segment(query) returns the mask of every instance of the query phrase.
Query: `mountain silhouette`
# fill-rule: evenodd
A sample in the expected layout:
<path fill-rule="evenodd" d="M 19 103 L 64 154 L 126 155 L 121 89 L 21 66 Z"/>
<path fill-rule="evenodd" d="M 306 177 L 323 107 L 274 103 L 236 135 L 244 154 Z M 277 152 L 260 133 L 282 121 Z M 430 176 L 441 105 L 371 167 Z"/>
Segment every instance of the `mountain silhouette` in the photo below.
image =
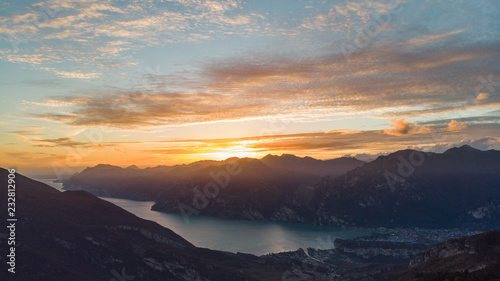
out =
<path fill-rule="evenodd" d="M 319 185 L 324 192 L 316 218 L 316 223 L 329 225 L 334 224 L 372 226 L 406 226 L 439 227 L 462 226 L 467 223 L 492 224 L 498 225 L 500 221 L 500 150 L 480 151 L 467 146 L 453 148 L 441 154 L 420 152 L 413 150 L 405 150 L 379 157 L 375 160 L 334 179 L 326 178 Z"/>
<path fill-rule="evenodd" d="M 201 161 L 186 165 L 164 166 L 142 169 L 128 169 L 107 165 L 99 165 L 85 170 L 64 181 L 64 188 L 68 190 L 86 190 L 96 195 L 141 200 L 155 201 L 154 210 L 167 212 L 182 213 L 187 210 L 191 213 L 227 218 L 268 220 L 312 223 L 322 225 L 372 227 L 416 226 L 429 228 L 459 226 L 465 224 L 486 227 L 499 224 L 500 215 L 500 152 L 495 150 L 481 151 L 468 146 L 450 149 L 440 154 L 406 149 L 382 156 L 367 164 L 353 158 L 342 158 L 330 160 L 322 160 L 285 154 L 280 156 L 268 155 L 262 159 L 242 158 L 233 158 L 223 161 Z M 228 169 L 232 169 L 238 173 L 228 173 Z"/>

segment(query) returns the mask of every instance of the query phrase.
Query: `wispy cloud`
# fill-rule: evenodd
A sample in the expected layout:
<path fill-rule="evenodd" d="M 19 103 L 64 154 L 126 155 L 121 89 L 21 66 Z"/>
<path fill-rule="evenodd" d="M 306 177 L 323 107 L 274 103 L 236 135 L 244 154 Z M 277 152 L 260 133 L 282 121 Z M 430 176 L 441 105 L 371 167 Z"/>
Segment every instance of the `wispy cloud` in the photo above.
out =
<path fill-rule="evenodd" d="M 492 27 L 498 26 L 500 10 L 492 1 L 466 1 L 455 4 L 447 0 L 437 2 L 401 1 L 400 13 L 394 14 L 371 36 L 366 35 L 368 28 L 395 2 L 362 0 L 309 3 L 313 8 L 302 9 L 271 1 L 261 6 L 249 1 L 204 1 L 200 0 L 138 1 L 50 0 L 28 6 L 0 19 L 0 34 L 5 42 L 17 38 L 24 39 L 18 50 L 0 49 L 0 60 L 40 71 L 43 77 L 50 73 L 58 77 L 59 88 L 44 87 L 45 99 L 34 93 L 24 99 L 30 106 L 29 116 L 69 125 L 64 127 L 107 127 L 133 131 L 156 126 L 155 130 L 186 125 L 233 120 L 263 119 L 278 116 L 288 120 L 308 122 L 326 131 L 339 118 L 356 118 L 356 129 L 362 128 L 365 119 L 377 125 L 376 130 L 358 131 L 349 134 L 333 132 L 304 135 L 287 135 L 256 139 L 204 140 L 170 143 L 145 149 L 149 153 L 208 153 L 216 148 L 279 152 L 285 151 L 362 153 L 365 148 L 376 154 L 387 150 L 387 143 L 397 143 L 393 149 L 418 143 L 437 145 L 430 135 L 432 131 L 449 137 L 448 146 L 468 137 L 486 135 L 497 137 L 492 131 L 498 129 L 500 101 L 498 90 L 500 78 L 500 30 Z M 8 130 L 29 140 L 32 145 L 47 147 L 78 147 L 88 145 L 61 135 L 40 136 L 23 129 Z M 361 35 L 369 39 L 366 45 L 347 55 L 338 44 L 351 44 Z M 172 67 L 166 73 L 158 71 L 144 75 L 138 68 L 153 63 L 165 63 Z M 165 62 L 177 54 L 154 57 L 163 50 L 169 50 L 174 44 L 182 62 Z M 199 43 L 207 43 L 206 53 L 193 55 L 205 45 Z M 124 77 L 119 82 L 110 78 L 110 74 Z M 70 85 L 73 89 L 66 91 L 62 86 Z"/>
<path fill-rule="evenodd" d="M 13 151 L 15 152 L 9 151 L 2 152 L 9 157 L 11 157 L 17 159 L 17 161 L 22 161 L 26 163 L 45 163 L 53 161 L 65 160 L 67 156 L 63 154 L 48 153 L 42 152 L 37 152 Z"/>
<path fill-rule="evenodd" d="M 87 80 L 94 79 L 100 76 L 103 73 L 95 72 L 91 72 L 71 71 L 60 71 L 53 68 L 42 67 L 43 70 L 52 71 L 59 76 L 66 78 L 86 79 Z"/>
<path fill-rule="evenodd" d="M 13 134 L 18 135 L 25 137 L 23 136 L 39 136 L 44 135 L 35 131 L 29 130 L 18 130 L 16 131 L 12 131 L 9 133 Z"/>
<path fill-rule="evenodd" d="M 30 101 L 23 101 L 23 103 L 33 104 L 33 105 L 49 107 L 66 107 L 70 106 L 75 105 L 75 103 L 59 100 L 50 99 L 42 102 Z"/>
<path fill-rule="evenodd" d="M 429 127 L 425 132 L 418 134 L 391 135 L 378 130 L 346 132 L 339 130 L 327 132 L 315 133 L 292 134 L 241 138 L 211 139 L 184 139 L 153 143 L 148 141 L 143 144 L 149 148 L 141 151 L 150 154 L 207 154 L 226 151 L 241 152 L 252 152 L 256 154 L 279 153 L 292 153 L 301 155 L 316 156 L 323 158 L 328 157 L 332 158 L 344 155 L 354 155 L 359 154 L 360 158 L 372 160 L 374 155 L 379 155 L 401 149 L 411 148 L 429 151 L 434 151 L 438 148 L 443 149 L 469 144 L 480 149 L 486 149 L 496 147 L 498 143 L 498 139 L 494 137 L 483 138 L 474 140 L 461 138 L 452 134 L 447 135 L 448 142 L 440 142 L 432 134 Z"/>
<path fill-rule="evenodd" d="M 89 97 L 64 98 L 63 102 L 77 104 L 75 109 L 68 114 L 39 114 L 35 116 L 50 120 L 63 122 L 73 125 L 105 126 L 123 128 L 135 128 L 143 126 L 177 125 L 204 122 L 239 119 L 262 116 L 259 112 L 259 108 L 268 108 L 264 101 L 256 101 L 249 98 L 245 101 L 233 101 L 232 97 L 218 94 L 173 92 L 158 94 L 126 93 L 108 93 L 104 95 L 96 95 Z"/>
<path fill-rule="evenodd" d="M 88 147 L 92 147 L 100 145 L 101 144 L 95 144 L 93 143 L 76 141 L 71 138 L 63 137 L 64 138 L 48 139 L 38 139 L 32 140 L 32 141 L 36 147 Z"/>
<path fill-rule="evenodd" d="M 184 42 L 208 40 L 220 35 L 229 34 L 247 29 L 253 17 L 258 15 L 247 15 L 237 12 L 242 2 L 232 0 L 214 1 L 151 1 L 126 3 L 119 1 L 70 1 L 48 0 L 50 1 L 36 3 L 26 7 L 27 12 L 8 16 L 0 21 L 0 35 L 3 39 L 12 43 L 14 51 L 10 52 L 4 49 L 0 55 L 0 59 L 16 63 L 30 63 L 35 67 L 40 66 L 62 77 L 86 79 L 93 78 L 81 73 L 100 73 L 95 68 L 108 68 L 112 66 L 122 68 L 135 65 L 137 62 L 131 60 L 129 51 L 135 51 L 145 47 Z M 72 64 L 74 68 L 71 72 L 61 68 L 60 63 Z M 19 46 L 27 54 L 17 54 Z"/>
<path fill-rule="evenodd" d="M 8 50 L 0 50 L 0 56 L 1 56 L 6 60 L 13 63 L 24 63 L 34 65 L 40 65 L 44 63 L 51 62 L 56 62 L 60 59 L 58 57 L 54 55 L 40 54 L 17 54 L 12 52 Z"/>
<path fill-rule="evenodd" d="M 496 62 L 500 63 L 500 42 L 488 43 L 457 47 L 444 50 L 440 47 L 420 53 L 394 47 L 390 43 L 375 45 L 352 56 L 351 63 L 346 65 L 345 56 L 337 53 L 319 56 L 258 54 L 243 58 L 223 59 L 204 64 L 199 72 L 198 82 L 189 86 L 194 90 L 187 92 L 173 92 L 167 87 L 182 80 L 171 82 L 172 76 L 157 75 L 149 89 L 140 89 L 136 92 L 107 92 L 105 96 L 92 95 L 75 98 L 60 98 L 70 103 L 79 98 L 80 102 L 69 114 L 51 113 L 40 117 L 77 125 L 99 125 L 125 127 L 173 125 L 260 117 L 285 113 L 312 117 L 359 114 L 380 118 L 410 117 L 432 115 L 471 108 L 480 109 L 494 108 L 500 106 L 500 97 L 492 96 L 487 99 L 481 96 L 480 103 L 470 103 L 476 98 L 474 92 L 478 84 L 478 77 L 494 74 L 494 81 L 500 81 L 500 74 L 496 74 Z M 66 77 L 93 78 L 99 73 L 62 72 Z M 465 68 L 470 71 L 460 71 Z"/>
<path fill-rule="evenodd" d="M 441 153 L 451 148 L 456 147 L 460 147 L 464 145 L 468 145 L 474 148 L 482 150 L 497 149 L 500 142 L 500 138 L 490 137 L 486 137 L 477 139 L 466 138 L 454 143 L 439 143 L 435 145 L 423 147 L 421 146 L 414 146 L 414 149 L 416 149 L 433 152 Z"/>

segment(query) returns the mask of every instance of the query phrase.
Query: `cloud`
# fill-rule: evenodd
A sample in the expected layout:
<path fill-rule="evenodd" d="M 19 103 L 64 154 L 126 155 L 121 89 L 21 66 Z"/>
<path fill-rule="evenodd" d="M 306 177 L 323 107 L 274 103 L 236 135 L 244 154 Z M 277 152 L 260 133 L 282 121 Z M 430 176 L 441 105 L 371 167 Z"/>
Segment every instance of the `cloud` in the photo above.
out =
<path fill-rule="evenodd" d="M 419 46 L 426 45 L 438 42 L 444 39 L 461 33 L 464 32 L 464 29 L 459 29 L 461 30 L 456 30 L 437 34 L 425 35 L 420 37 L 409 39 L 405 44 L 409 45 L 407 46 L 415 47 Z"/>
<path fill-rule="evenodd" d="M 99 96 L 92 94 L 80 96 L 85 100 L 66 114 L 55 112 L 39 116 L 48 119 L 65 122 L 72 125 L 100 125 L 123 128 L 127 127 L 177 125 L 250 118 L 287 114 L 309 120 L 320 117 L 363 115 L 380 118 L 412 117 L 439 114 L 472 108 L 477 109 L 490 109 L 500 107 L 500 98 L 491 98 L 480 104 L 471 103 L 478 76 L 494 72 L 494 64 L 479 65 L 484 60 L 500 62 L 500 42 L 496 45 L 467 46 L 444 51 L 440 48 L 422 53 L 407 52 L 388 45 L 374 46 L 352 56 L 350 65 L 343 54 L 334 53 L 329 55 L 311 56 L 295 53 L 280 55 L 261 53 L 245 58 L 239 57 L 212 60 L 202 65 L 201 69 L 195 73 L 181 73 L 174 75 L 150 75 L 145 76 L 147 87 L 140 86 L 129 92 L 105 92 Z M 59 72 L 62 76 L 95 79 L 101 73 Z M 172 87 L 188 88 L 185 92 L 173 91 Z M 58 97 L 70 102 L 72 98 Z M 463 67 L 471 70 L 464 73 Z"/>
<path fill-rule="evenodd" d="M 376 145 L 385 139 L 391 139 L 395 137 L 380 134 L 380 131 L 365 131 L 353 132 L 346 134 L 344 130 L 326 132 L 294 134 L 274 135 L 259 136 L 242 138 L 212 139 L 184 139 L 161 142 L 162 147 L 143 151 L 144 153 L 163 154 L 207 154 L 217 152 L 226 152 L 230 153 L 235 151 L 258 154 L 279 153 L 291 153 L 312 156 L 321 156 L 323 159 L 327 154 L 332 158 L 342 156 L 348 152 L 357 151 L 368 151 L 378 153 L 377 149 L 392 149 L 387 147 L 381 148 Z"/>
<path fill-rule="evenodd" d="M 374 21 L 374 16 L 378 14 L 387 14 L 391 11 L 395 12 L 399 11 L 401 1 L 387 1 L 383 2 L 367 1 L 347 1 L 345 2 L 334 2 L 330 5 L 318 13 L 304 19 L 302 24 L 299 26 L 299 30 L 307 32 L 315 31 L 326 32 L 343 32 L 348 31 L 346 36 L 342 39 L 347 39 L 368 26 L 370 20 Z"/>
<path fill-rule="evenodd" d="M 464 123 L 459 123 L 455 120 L 451 120 L 447 127 L 445 128 L 444 129 L 444 130 L 449 131 L 460 131 L 466 128 L 468 126 Z"/>
<path fill-rule="evenodd" d="M 64 102 L 77 104 L 69 114 L 38 114 L 34 116 L 49 120 L 67 123 L 72 125 L 95 126 L 104 126 L 128 129 L 149 126 L 177 125 L 226 120 L 231 120 L 264 116 L 259 114 L 259 110 L 270 107 L 263 101 L 250 99 L 234 101 L 232 97 L 219 94 L 174 92 L 157 94 L 143 94 L 135 91 L 134 93 L 112 93 L 104 95 L 97 95 L 90 97 L 76 97 L 64 98 Z"/>
<path fill-rule="evenodd" d="M 40 133 L 39 133 L 35 131 L 29 130 L 19 130 L 15 131 L 10 131 L 9 133 L 22 136 L 36 136 L 45 135 Z M 27 137 L 26 139 L 28 139 Z"/>
<path fill-rule="evenodd" d="M 392 119 L 391 121 L 391 125 L 395 128 L 393 129 L 385 129 L 383 130 L 385 134 L 397 136 L 409 135 L 414 134 L 426 133 L 430 133 L 431 131 L 430 129 L 424 126 L 419 126 L 416 124 L 412 124 L 408 122 L 403 118 L 403 119 L 396 120 L 398 119 Z"/>
<path fill-rule="evenodd" d="M 479 93 L 477 97 L 475 98 L 480 101 L 488 99 L 489 95 L 488 93 Z"/>
<path fill-rule="evenodd" d="M 45 128 L 41 126 L 28 126 L 26 127 L 20 127 L 16 130 L 8 132 L 9 133 L 14 135 L 23 141 L 29 142 L 32 143 L 31 138 L 34 137 L 38 137 L 46 135 L 47 134 L 40 132 Z"/>
<path fill-rule="evenodd" d="M 499 141 L 499 139 L 492 137 L 486 137 L 474 140 L 473 140 L 469 138 L 462 140 L 457 144 L 450 145 L 453 147 L 459 147 L 465 145 L 469 145 L 475 148 L 482 150 L 487 150 L 493 148 Z"/>
<path fill-rule="evenodd" d="M 37 20 L 39 19 L 39 15 L 35 13 L 31 12 L 27 12 L 29 13 L 18 15 L 16 15 L 11 18 L 12 22 L 17 24 L 18 23 Z"/>
<path fill-rule="evenodd" d="M 441 153 L 451 148 L 456 147 L 460 147 L 464 145 L 468 145 L 474 148 L 481 150 L 497 149 L 499 148 L 500 140 L 499 138 L 491 137 L 483 137 L 485 138 L 474 139 L 466 138 L 454 143 L 441 143 L 434 145 L 425 147 L 421 147 L 421 150 L 438 153 Z"/>
<path fill-rule="evenodd" d="M 345 157 L 350 157 L 355 158 L 362 161 L 366 162 L 370 162 L 381 156 L 387 155 L 389 153 L 380 153 L 372 154 L 364 153 L 360 153 L 358 154 L 347 154 L 342 156 Z"/>
<path fill-rule="evenodd" d="M 64 160 L 66 159 L 67 155 L 63 154 L 59 154 L 39 152 L 10 152 L 4 151 L 2 152 L 10 158 L 14 158 L 18 161 L 22 161 L 26 163 L 26 164 L 41 163 L 45 162 L 46 163 L 51 161 Z"/>
<path fill-rule="evenodd" d="M 0 57 L 5 59 L 7 61 L 14 63 L 23 63 L 35 65 L 40 65 L 49 62 L 56 62 L 60 59 L 57 56 L 44 54 L 16 54 L 6 50 L 0 50 Z"/>
<path fill-rule="evenodd" d="M 66 78 L 70 78 L 83 79 L 87 80 L 94 79 L 100 76 L 102 73 L 97 72 L 83 73 L 85 72 L 75 71 L 58 71 L 54 70 L 54 74 L 55 73 L 60 76 Z"/>
<path fill-rule="evenodd" d="M 306 40 L 308 52 L 288 50 L 277 53 L 272 51 L 244 52 L 231 57 L 210 59 L 200 62 L 198 69 L 166 75 L 156 75 L 149 88 L 139 83 L 130 91 L 100 90 L 101 95 L 95 95 L 95 91 L 80 96 L 81 101 L 65 112 L 55 111 L 36 116 L 49 120 L 80 126 L 99 125 L 122 128 L 135 128 L 146 126 L 178 125 L 225 120 L 237 120 L 287 114 L 306 120 L 342 115 L 382 118 L 412 118 L 424 116 L 440 119 L 440 114 L 472 109 L 481 110 L 500 107 L 500 97 L 493 95 L 484 100 L 484 95 L 474 96 L 478 77 L 491 77 L 495 81 L 500 81 L 498 66 L 500 62 L 500 38 L 496 29 L 485 31 L 477 26 L 491 26 L 495 21 L 498 10 L 492 9 L 490 16 L 478 18 L 479 24 L 464 29 L 461 22 L 448 22 L 434 14 L 446 8 L 443 4 L 421 4 L 409 1 L 404 3 L 402 12 L 364 48 L 355 48 L 344 53 L 339 43 L 354 43 L 345 38 L 354 27 L 362 27 L 372 19 L 372 13 L 389 9 L 388 4 L 365 1 L 349 1 L 343 4 L 335 3 L 322 10 L 310 11 L 304 19 L 297 20 L 295 26 L 285 29 L 291 33 L 285 36 L 287 40 Z M 271 14 L 265 16 L 240 9 L 244 5 L 238 1 L 217 1 L 177 0 L 161 5 L 152 1 L 120 5 L 116 2 L 74 1 L 69 2 L 57 1 L 59 12 L 44 23 L 53 27 L 37 25 L 38 32 L 31 43 L 38 50 L 26 57 L 10 53 L 1 54 L 3 59 L 10 59 L 16 62 L 25 61 L 61 77 L 89 80 L 106 78 L 107 69 L 134 67 L 127 54 L 146 47 L 179 42 L 207 40 L 231 34 L 265 36 L 277 17 Z M 309 19 L 320 20 L 320 28 L 332 33 L 318 37 L 303 26 Z M 463 3 L 470 8 L 471 17 L 492 4 Z M 6 30 L 17 25 L 11 16 L 2 23 Z M 430 13 L 413 14 L 416 6 Z M 74 69 L 65 64 L 64 70 L 58 61 L 74 63 Z M 74 102 L 74 98 L 56 97 L 63 102 Z M 48 44 L 62 39 L 69 44 Z M 482 103 L 472 104 L 470 99 L 481 99 Z M 445 44 L 454 40 L 461 40 L 459 44 Z M 420 17 L 432 21 L 432 25 L 422 21 Z M 66 27 L 57 23 L 67 20 Z M 344 28 L 348 34 L 338 35 Z M 336 25 L 323 27 L 322 23 Z"/>
<path fill-rule="evenodd" d="M 95 72 L 87 72 L 87 73 L 79 71 L 60 71 L 53 68 L 44 67 L 40 68 L 47 71 L 51 71 L 53 72 L 59 76 L 66 78 L 71 78 L 89 80 L 94 79 L 100 76 L 103 73 Z"/>
<path fill-rule="evenodd" d="M 254 27 L 260 15 L 253 13 L 246 15 L 240 11 L 241 2 L 233 0 L 213 1 L 160 1 L 135 1 L 128 3 L 107 0 L 101 1 L 71 1 L 49 0 L 24 7 L 25 12 L 8 16 L 0 20 L 0 37 L 12 45 L 12 49 L 17 52 L 19 47 L 27 54 L 0 54 L 0 59 L 16 63 L 30 63 L 37 69 L 43 68 L 63 77 L 70 78 L 93 79 L 99 72 L 95 68 L 123 68 L 137 64 L 126 51 L 142 49 L 149 46 L 163 45 L 167 42 L 175 44 L 185 42 L 209 40 L 216 37 L 240 33 L 258 32 L 262 28 Z M 67 66 L 73 67 L 71 71 L 60 69 L 62 61 Z"/>
<path fill-rule="evenodd" d="M 23 100 L 23 103 L 27 103 L 39 106 L 52 107 L 56 107 L 54 108 L 61 107 L 66 107 L 75 105 L 75 103 L 73 103 L 61 100 L 49 99 L 41 102 L 29 101 L 27 101 Z"/>
<path fill-rule="evenodd" d="M 64 137 L 62 138 L 51 139 L 31 140 L 31 141 L 36 144 L 33 146 L 40 147 L 70 147 L 74 148 L 79 147 L 92 147 L 99 146 L 99 144 L 96 144 L 88 142 L 82 142 L 76 141 L 71 138 Z"/>
<path fill-rule="evenodd" d="M 496 72 L 489 63 L 484 69 L 473 65 L 486 60 L 497 61 L 500 54 L 497 48 L 490 45 L 464 47 L 444 51 L 440 48 L 428 50 L 424 53 L 414 53 L 386 44 L 370 47 L 352 55 L 349 63 L 343 54 L 333 54 L 316 57 L 306 57 L 302 54 L 270 55 L 262 54 L 258 57 L 244 58 L 233 58 L 208 64 L 202 71 L 213 83 L 205 87 L 212 91 L 238 92 L 245 95 L 252 95 L 256 97 L 274 97 L 281 103 L 288 99 L 302 104 L 313 110 L 330 109 L 329 112 L 373 111 L 393 117 L 403 115 L 410 116 L 437 114 L 458 108 L 470 106 L 470 100 L 477 84 L 477 76 Z M 457 67 L 478 69 L 476 73 L 466 73 L 458 70 Z M 500 100 L 492 100 L 488 103 L 477 106 L 496 106 L 500 104 Z"/>
<path fill-rule="evenodd" d="M 448 142 L 437 142 L 432 136 L 424 137 L 418 134 L 408 134 L 403 137 L 395 135 L 389 135 L 377 130 L 365 131 L 356 131 L 346 134 L 342 129 L 328 132 L 294 134 L 272 135 L 238 138 L 212 139 L 183 139 L 155 142 L 144 142 L 143 145 L 149 149 L 142 150 L 143 153 L 168 155 L 173 154 L 200 155 L 199 158 L 207 158 L 203 156 L 218 152 L 251 153 L 255 155 L 264 155 L 270 153 L 288 153 L 305 156 L 317 157 L 322 159 L 346 156 L 354 157 L 366 161 L 370 161 L 381 155 L 387 154 L 394 151 L 408 148 L 426 151 L 442 152 L 452 147 L 468 144 L 479 149 L 495 148 L 499 143 L 500 138 L 488 137 L 474 140 L 468 139 L 463 139 L 453 134 L 442 133 Z M 112 143 L 116 145 L 125 145 L 128 143 Z M 495 129 L 489 131 L 495 133 Z"/>

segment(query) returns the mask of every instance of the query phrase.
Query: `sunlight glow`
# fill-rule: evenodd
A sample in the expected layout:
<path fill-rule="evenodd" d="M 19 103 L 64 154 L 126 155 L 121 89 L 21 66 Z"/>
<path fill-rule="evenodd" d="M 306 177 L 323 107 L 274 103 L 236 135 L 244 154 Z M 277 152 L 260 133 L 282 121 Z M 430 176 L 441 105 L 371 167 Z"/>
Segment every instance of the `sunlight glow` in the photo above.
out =
<path fill-rule="evenodd" d="M 207 159 L 220 160 L 224 160 L 232 157 L 245 158 L 247 157 L 252 158 L 259 158 L 265 156 L 266 152 L 261 152 L 254 149 L 239 145 L 234 145 L 236 146 L 232 146 L 224 148 L 214 148 L 214 152 L 208 153 L 204 153 L 203 156 L 206 156 Z"/>

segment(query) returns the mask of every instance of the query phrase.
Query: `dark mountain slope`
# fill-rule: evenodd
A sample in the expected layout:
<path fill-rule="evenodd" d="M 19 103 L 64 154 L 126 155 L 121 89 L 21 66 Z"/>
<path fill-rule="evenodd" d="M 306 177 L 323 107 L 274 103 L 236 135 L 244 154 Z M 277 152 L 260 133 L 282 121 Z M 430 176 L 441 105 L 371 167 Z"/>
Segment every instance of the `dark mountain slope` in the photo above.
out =
<path fill-rule="evenodd" d="M 285 202 L 289 198 L 298 190 L 314 181 L 315 177 L 309 174 L 298 171 L 292 173 L 288 170 L 280 168 L 270 168 L 259 160 L 246 158 L 237 160 L 233 163 L 217 167 L 210 166 L 200 170 L 189 178 L 190 182 L 183 187 L 170 192 L 153 206 L 154 210 L 169 212 L 179 212 L 180 204 L 188 205 L 197 209 L 201 214 L 219 217 L 241 219 L 272 219 Z M 310 221 L 314 215 L 316 205 L 308 209 L 294 208 L 292 217 L 286 218 L 298 221 L 304 221 L 306 216 Z M 233 174 L 226 172 L 229 170 L 235 170 Z"/>
<path fill-rule="evenodd" d="M 266 272 L 271 276 L 280 275 L 281 271 L 267 265 L 255 263 L 256 257 L 249 255 L 240 255 L 197 248 L 170 230 L 150 221 L 143 220 L 112 204 L 83 191 L 69 191 L 62 193 L 46 185 L 16 174 L 16 242 L 16 269 L 15 280 L 45 280 L 49 281 L 68 280 L 110 280 L 125 272 L 127 276 L 133 276 L 135 280 L 256 280 L 244 271 L 250 267 L 254 270 Z M 7 185 L 5 180 L 0 183 L 1 200 L 6 203 Z M 7 171 L 0 168 L 0 177 L 7 180 Z M 2 259 L 7 255 L 7 249 L 2 246 L 0 252 Z M 6 263 L 2 260 L 1 271 L 6 272 Z M 2 212 L 2 220 L 6 221 L 5 212 Z"/>
<path fill-rule="evenodd" d="M 316 218 L 316 223 L 330 225 L 397 226 L 411 226 L 434 227 L 463 226 L 464 223 L 478 223 L 499 225 L 500 218 L 500 151 L 479 151 L 467 146 L 451 149 L 442 154 L 426 153 L 410 150 L 399 151 L 387 156 L 381 156 L 375 160 L 334 179 L 326 178 L 318 186 L 324 193 Z"/>

